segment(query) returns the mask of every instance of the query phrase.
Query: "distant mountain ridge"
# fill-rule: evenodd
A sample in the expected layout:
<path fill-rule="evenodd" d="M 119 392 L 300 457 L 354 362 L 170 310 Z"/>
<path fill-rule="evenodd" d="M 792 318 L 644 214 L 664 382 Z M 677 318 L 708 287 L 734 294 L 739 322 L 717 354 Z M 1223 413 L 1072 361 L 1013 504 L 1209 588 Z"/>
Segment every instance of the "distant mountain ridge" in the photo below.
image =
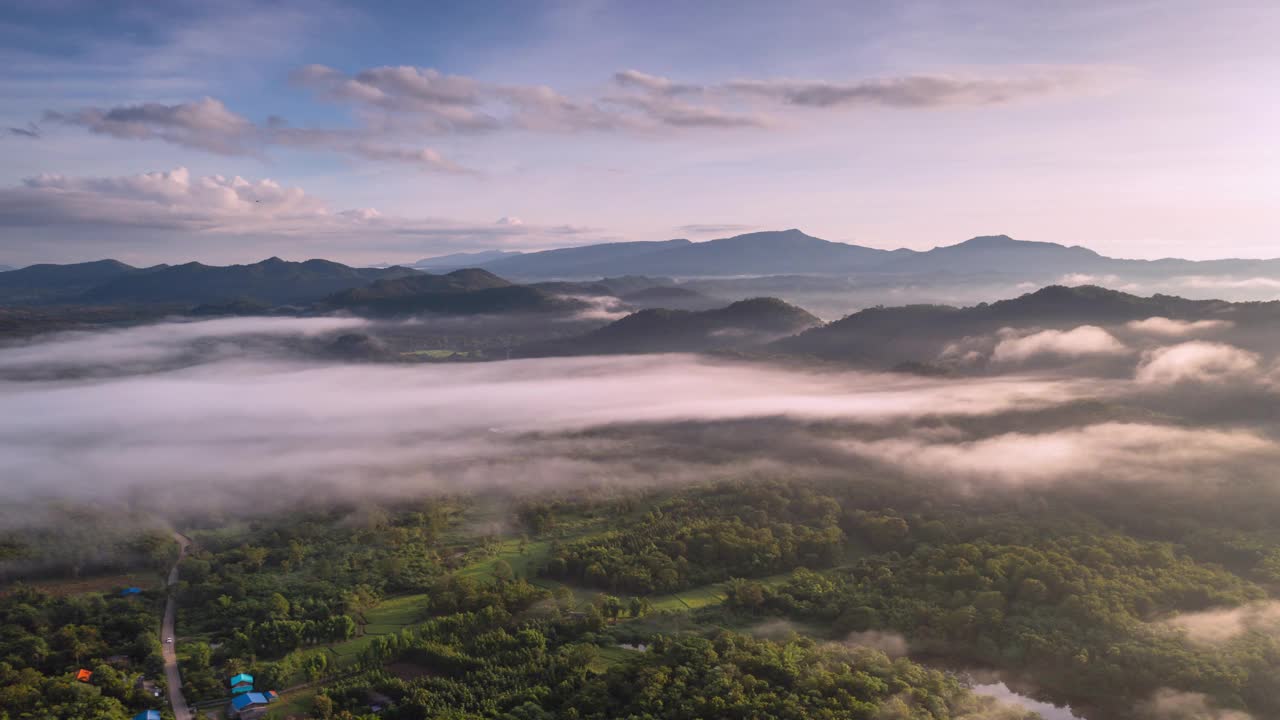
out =
<path fill-rule="evenodd" d="M 764 231 L 696 243 L 681 239 L 662 242 L 607 243 L 526 253 L 477 264 L 507 277 L 526 279 L 572 279 L 623 274 L 662 275 L 672 277 L 719 277 L 781 275 L 846 275 L 865 274 L 885 276 L 914 275 L 1020 275 L 1043 280 L 1068 274 L 1122 273 L 1142 276 L 1178 274 L 1220 274 L 1254 272 L 1280 275 L 1280 259 L 1266 260 L 1232 259 L 1195 261 L 1177 259 L 1141 260 L 1110 258 L 1083 246 L 1019 240 L 1003 235 L 978 236 L 959 243 L 921 251 L 905 249 L 887 250 L 816 238 L 797 229 Z"/>
<path fill-rule="evenodd" d="M 138 268 L 113 260 L 107 260 L 69 265 L 36 265 L 0 274 L 0 303 L 165 304 L 185 304 L 192 305 L 249 301 L 270 305 L 310 303 L 335 292 L 368 284 L 379 279 L 419 274 L 408 268 L 356 268 L 326 260 L 291 262 L 275 257 L 248 265 L 212 266 L 194 262 L 174 266 L 166 265 Z"/>
<path fill-rule="evenodd" d="M 458 270 L 442 275 L 417 275 L 384 279 L 363 287 L 348 289 L 325 298 L 321 307 L 346 309 L 364 314 L 383 315 L 399 315 L 425 312 L 456 315 L 569 312 L 585 308 L 585 303 L 560 297 L 531 286 L 514 284 L 485 270 L 473 268 Z"/>

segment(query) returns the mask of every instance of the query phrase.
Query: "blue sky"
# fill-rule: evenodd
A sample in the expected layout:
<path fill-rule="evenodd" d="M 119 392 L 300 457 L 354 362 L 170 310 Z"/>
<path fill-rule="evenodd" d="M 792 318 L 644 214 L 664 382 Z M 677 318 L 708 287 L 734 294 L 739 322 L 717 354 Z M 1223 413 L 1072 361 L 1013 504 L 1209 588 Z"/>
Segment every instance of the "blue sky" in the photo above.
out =
<path fill-rule="evenodd" d="M 293 258 L 321 256 L 354 262 L 403 261 L 460 250 L 527 249 L 623 239 L 709 238 L 755 229 L 798 227 L 822 237 L 880 247 L 928 248 L 990 233 L 1088 246 L 1119 257 L 1272 256 L 1280 225 L 1280 100 L 1280 7 L 1273 3 L 1137 2 L 744 2 L 150 3 L 13 0 L 0 8 L 0 154 L 0 265 L 116 257 L 132 262 L 251 261 L 272 254 Z"/>

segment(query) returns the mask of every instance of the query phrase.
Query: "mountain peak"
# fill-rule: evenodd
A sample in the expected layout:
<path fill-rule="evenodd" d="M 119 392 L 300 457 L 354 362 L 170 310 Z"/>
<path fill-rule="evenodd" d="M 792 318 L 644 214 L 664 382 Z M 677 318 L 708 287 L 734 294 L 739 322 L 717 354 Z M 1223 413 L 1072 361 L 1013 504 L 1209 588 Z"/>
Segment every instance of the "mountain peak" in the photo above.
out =
<path fill-rule="evenodd" d="M 1023 242 L 1012 238 L 1007 235 L 1002 234 L 998 235 L 977 236 L 957 244 L 956 247 L 995 248 L 1000 248 L 1016 246 Z"/>

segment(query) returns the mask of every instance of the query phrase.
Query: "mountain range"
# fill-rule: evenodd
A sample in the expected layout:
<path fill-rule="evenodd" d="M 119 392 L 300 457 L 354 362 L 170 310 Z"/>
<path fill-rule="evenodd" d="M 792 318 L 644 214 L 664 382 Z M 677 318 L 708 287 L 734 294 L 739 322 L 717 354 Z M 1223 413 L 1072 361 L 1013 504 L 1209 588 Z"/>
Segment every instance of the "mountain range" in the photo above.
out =
<path fill-rule="evenodd" d="M 246 265 L 212 266 L 194 262 L 178 265 L 158 265 L 140 269 L 112 259 L 67 265 L 43 264 L 0 273 L 0 303 L 11 304 L 71 303 L 96 305 L 111 304 L 160 304 L 193 305 L 247 300 L 268 305 L 309 303 L 336 292 L 369 284 L 377 280 L 419 274 L 415 270 L 399 267 L 382 269 L 353 267 L 326 260 L 292 262 L 273 257 L 260 262 Z"/>
<path fill-rule="evenodd" d="M 546 312 L 572 312 L 587 307 L 584 303 L 550 293 L 533 286 L 515 284 L 482 269 L 462 269 L 441 275 L 419 274 L 386 278 L 366 286 L 345 290 L 331 295 L 320 302 L 321 308 L 350 310 L 364 315 L 401 315 L 419 313 L 436 313 L 458 315 Z"/>
<path fill-rule="evenodd" d="M 1016 240 L 1002 235 L 977 237 L 958 244 L 922 251 L 877 249 L 819 239 L 794 229 L 753 233 L 699 243 L 682 240 L 608 243 L 525 253 L 493 251 L 447 255 L 418 262 L 432 272 L 406 267 L 354 267 L 319 259 L 296 262 L 273 258 L 247 265 L 213 266 L 196 262 L 138 268 L 111 259 L 68 265 L 41 264 L 0 273 L 0 304 L 167 304 L 192 306 L 248 302 L 271 306 L 309 304 L 330 298 L 334 306 L 412 307 L 404 295 L 440 292 L 439 280 L 417 280 L 398 286 L 393 283 L 368 290 L 380 297 L 340 294 L 383 281 L 436 276 L 458 262 L 551 295 L 585 296 L 643 294 L 630 298 L 639 306 L 704 310 L 718 303 L 693 296 L 694 291 L 730 299 L 777 294 L 813 307 L 800 290 L 810 289 L 852 297 L 854 292 L 887 284 L 921 287 L 968 286 L 993 277 L 1009 285 L 1025 282 L 1046 285 L 1074 275 L 1081 283 L 1096 278 L 1111 284 L 1123 284 L 1117 277 L 1140 282 L 1220 276 L 1233 283 L 1239 278 L 1257 288 L 1280 287 L 1280 260 L 1131 260 L 1108 258 L 1084 247 Z M 528 291 L 495 288 L 488 289 L 493 308 L 534 299 Z M 843 283 L 842 288 L 810 288 L 815 283 Z M 854 308 L 870 305 L 861 294 Z M 673 288 L 682 279 L 689 287 Z M 628 277 L 637 280 L 624 289 Z"/>
<path fill-rule="evenodd" d="M 936 247 L 927 251 L 878 249 L 817 238 L 796 229 L 752 233 L 696 243 L 681 239 L 668 241 L 608 243 L 507 255 L 490 259 L 472 258 L 474 265 L 510 278 L 579 278 L 626 274 L 659 275 L 675 277 L 722 277 L 778 275 L 937 275 L 1010 274 L 1029 277 L 1078 273 L 1121 273 L 1130 275 L 1263 273 L 1280 275 L 1280 260 L 1231 259 L 1194 262 L 1180 259 L 1136 260 L 1109 258 L 1085 247 L 1019 240 L 1003 235 L 981 236 L 953 245 Z"/>

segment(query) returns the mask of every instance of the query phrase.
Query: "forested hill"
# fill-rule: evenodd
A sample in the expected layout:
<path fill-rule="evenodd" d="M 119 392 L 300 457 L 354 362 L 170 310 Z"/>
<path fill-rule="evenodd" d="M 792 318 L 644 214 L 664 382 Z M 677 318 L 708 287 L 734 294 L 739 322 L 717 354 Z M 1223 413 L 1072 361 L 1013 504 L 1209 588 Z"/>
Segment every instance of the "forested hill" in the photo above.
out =
<path fill-rule="evenodd" d="M 1143 297 L 1095 286 L 1051 286 L 1015 298 L 961 308 L 941 305 L 920 305 L 870 308 L 774 343 L 771 348 L 779 352 L 833 359 L 900 362 L 936 355 L 946 343 L 970 336 L 994 333 L 1003 328 L 1069 328 L 1081 325 L 1111 325 L 1157 317 L 1188 321 L 1216 320 L 1244 326 L 1280 323 L 1280 302 L 1258 303 L 1235 303 L 1213 300 L 1191 300 L 1165 295 Z"/>
<path fill-rule="evenodd" d="M 419 275 L 382 280 L 367 286 L 349 290 L 329 296 L 321 303 L 322 307 L 348 309 L 362 314 L 385 315 L 432 313 L 452 315 L 544 313 L 568 313 L 585 307 L 581 302 L 553 295 L 534 287 L 513 284 L 485 270 L 463 269 L 440 275 Z"/>
<path fill-rule="evenodd" d="M 242 300 L 272 305 L 311 303 L 337 291 L 368 284 L 379 279 L 400 277 L 418 273 L 406 268 L 357 268 L 325 260 L 293 262 L 273 258 L 247 265 L 212 266 L 194 262 L 176 266 L 161 265 L 145 268 L 137 268 L 111 260 L 75 265 L 37 265 L 0 274 L 0 304 L 58 303 L 104 305 L 194 305 Z"/>
<path fill-rule="evenodd" d="M 522 356 L 673 352 L 696 352 L 732 347 L 738 348 L 759 345 L 781 336 L 790 335 L 822 322 L 804 310 L 774 298 L 755 298 L 734 303 L 722 308 L 698 312 L 666 309 L 648 309 L 631 314 L 604 327 L 581 336 L 523 347 L 516 352 Z"/>

